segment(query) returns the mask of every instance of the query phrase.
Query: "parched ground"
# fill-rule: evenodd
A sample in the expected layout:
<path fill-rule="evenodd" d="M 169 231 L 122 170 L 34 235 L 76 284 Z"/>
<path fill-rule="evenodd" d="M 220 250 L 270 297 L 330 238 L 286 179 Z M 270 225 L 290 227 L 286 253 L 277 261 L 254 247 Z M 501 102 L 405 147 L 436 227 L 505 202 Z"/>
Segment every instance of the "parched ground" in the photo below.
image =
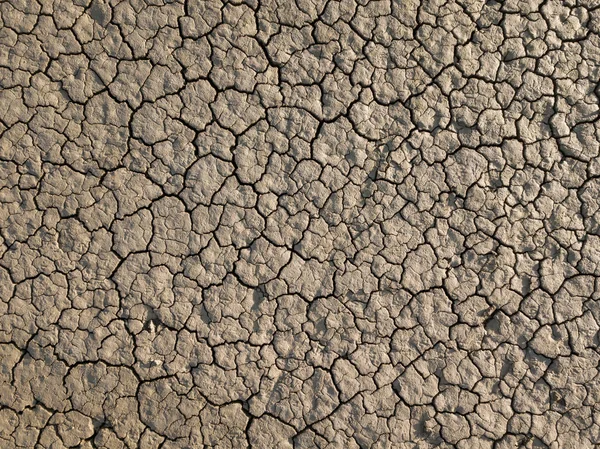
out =
<path fill-rule="evenodd" d="M 591 449 L 600 447 L 600 0 L 383 0 L 1 0 L 0 5 L 0 449 L 194 449 L 198 448 L 311 449 L 501 449 L 518 448 Z"/>

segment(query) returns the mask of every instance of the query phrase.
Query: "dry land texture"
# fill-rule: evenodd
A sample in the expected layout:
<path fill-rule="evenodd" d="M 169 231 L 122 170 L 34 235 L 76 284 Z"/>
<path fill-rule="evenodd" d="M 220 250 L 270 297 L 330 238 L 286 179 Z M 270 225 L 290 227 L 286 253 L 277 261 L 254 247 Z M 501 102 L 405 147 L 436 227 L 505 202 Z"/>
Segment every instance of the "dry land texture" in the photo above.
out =
<path fill-rule="evenodd" d="M 600 0 L 382 0 L 0 0 L 0 448 L 5 449 L 227 449 L 507 449 L 511 448 L 592 449 L 600 447 L 600 87 Z"/>

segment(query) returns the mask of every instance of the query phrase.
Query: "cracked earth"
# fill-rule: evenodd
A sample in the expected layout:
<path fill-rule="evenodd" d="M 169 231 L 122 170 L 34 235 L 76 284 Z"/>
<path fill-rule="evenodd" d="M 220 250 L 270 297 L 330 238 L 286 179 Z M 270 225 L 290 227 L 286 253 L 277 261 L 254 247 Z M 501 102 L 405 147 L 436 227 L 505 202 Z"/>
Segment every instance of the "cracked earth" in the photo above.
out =
<path fill-rule="evenodd" d="M 591 449 L 600 447 L 600 27 L 599 0 L 384 0 L 126 0 L 12 0 L 0 2 L 0 448 L 52 449 L 251 448 L 507 449 L 512 448 Z"/>

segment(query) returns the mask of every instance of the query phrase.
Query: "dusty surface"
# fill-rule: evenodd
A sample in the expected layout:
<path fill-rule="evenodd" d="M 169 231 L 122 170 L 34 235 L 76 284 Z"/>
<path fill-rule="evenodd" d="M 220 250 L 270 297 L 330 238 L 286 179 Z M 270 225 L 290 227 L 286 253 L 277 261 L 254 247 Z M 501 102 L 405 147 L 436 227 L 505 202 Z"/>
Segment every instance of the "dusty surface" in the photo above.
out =
<path fill-rule="evenodd" d="M 593 449 L 600 445 L 600 386 L 598 341 L 600 317 L 600 145 L 599 140 L 600 2 L 593 0 L 428 1 L 192 0 L 12 0 L 0 4 L 0 447 L 61 449 L 288 448 L 506 449 L 510 448 Z"/>

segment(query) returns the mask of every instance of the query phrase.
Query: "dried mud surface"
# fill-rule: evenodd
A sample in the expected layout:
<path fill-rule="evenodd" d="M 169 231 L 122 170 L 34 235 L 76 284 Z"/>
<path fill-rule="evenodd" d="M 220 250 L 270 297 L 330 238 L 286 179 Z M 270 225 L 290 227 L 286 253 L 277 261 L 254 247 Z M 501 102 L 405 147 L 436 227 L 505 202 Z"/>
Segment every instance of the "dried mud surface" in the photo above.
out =
<path fill-rule="evenodd" d="M 505 449 L 512 448 L 589 449 L 600 447 L 600 127 L 600 0 L 555 0 L 384 0 L 13 0 L 0 2 L 0 448 L 50 449 L 253 448 Z"/>

